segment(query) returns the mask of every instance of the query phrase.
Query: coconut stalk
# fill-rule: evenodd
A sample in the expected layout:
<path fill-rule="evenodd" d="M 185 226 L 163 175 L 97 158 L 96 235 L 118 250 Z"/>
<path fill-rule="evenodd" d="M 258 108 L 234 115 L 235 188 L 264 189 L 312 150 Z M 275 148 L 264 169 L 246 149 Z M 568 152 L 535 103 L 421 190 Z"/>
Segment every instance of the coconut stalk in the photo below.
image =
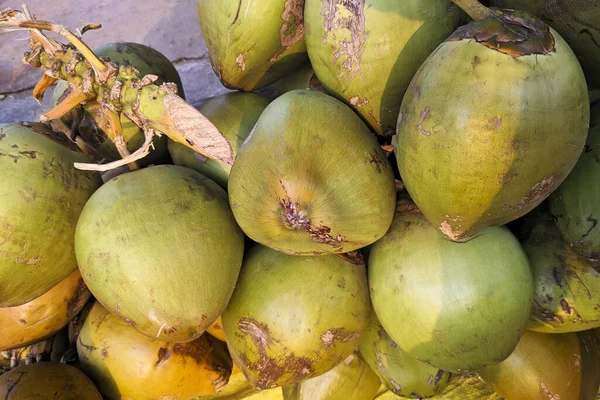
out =
<path fill-rule="evenodd" d="M 36 20 L 25 4 L 22 11 L 7 9 L 0 13 L 0 31 L 28 30 L 31 35 L 29 43 L 31 51 L 24 54 L 23 63 L 43 70 L 43 75 L 33 92 L 34 97 L 39 101 L 50 86 L 58 80 L 67 81 L 71 90 L 69 95 L 53 109 L 39 118 L 43 123 L 57 120 L 82 105 L 91 102 L 96 102 L 100 108 L 100 119 L 104 119 L 115 133 L 114 142 L 123 159 L 107 164 L 74 164 L 79 169 L 105 171 L 129 164 L 130 169 L 137 169 L 135 161 L 145 157 L 151 150 L 153 136 L 165 134 L 171 139 L 186 146 L 207 157 L 231 165 L 234 161 L 234 156 L 229 142 L 207 118 L 177 95 L 177 86 L 172 83 L 165 83 L 159 86 L 153 83 L 158 79 L 153 75 L 141 76 L 135 68 L 96 56 L 80 37 L 83 32 L 102 27 L 96 24 L 88 24 L 79 30 L 79 36 L 62 26 L 51 22 Z M 120 118 L 122 113 L 142 129 L 145 135 L 145 142 L 134 154 L 129 154 L 121 133 Z M 69 43 L 64 44 L 44 35 L 43 31 L 51 31 L 64 37 Z M 88 148 L 79 137 L 71 137 L 80 147 Z"/>

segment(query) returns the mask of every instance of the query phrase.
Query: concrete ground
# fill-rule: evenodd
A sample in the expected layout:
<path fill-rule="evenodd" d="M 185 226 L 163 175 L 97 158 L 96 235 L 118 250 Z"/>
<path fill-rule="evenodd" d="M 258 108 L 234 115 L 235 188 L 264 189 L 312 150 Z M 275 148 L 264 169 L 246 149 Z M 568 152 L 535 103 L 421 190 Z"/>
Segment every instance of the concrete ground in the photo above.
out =
<path fill-rule="evenodd" d="M 26 4 L 38 20 L 47 20 L 64 25 L 72 31 L 86 23 L 99 23 L 103 25 L 102 29 L 85 33 L 83 37 L 87 44 L 92 48 L 108 43 L 120 41 L 138 42 L 154 48 L 166 55 L 174 64 L 181 76 L 187 100 L 193 104 L 205 98 L 228 91 L 220 83 L 212 71 L 196 14 L 196 0 L 0 0 L 0 11 L 9 8 L 20 8 L 22 2 Z M 20 60 L 29 47 L 26 39 L 30 36 L 25 32 L 0 33 L 0 123 L 37 120 L 39 116 L 50 109 L 51 88 L 41 106 L 31 96 L 32 90 L 41 75 L 40 70 L 23 64 Z"/>

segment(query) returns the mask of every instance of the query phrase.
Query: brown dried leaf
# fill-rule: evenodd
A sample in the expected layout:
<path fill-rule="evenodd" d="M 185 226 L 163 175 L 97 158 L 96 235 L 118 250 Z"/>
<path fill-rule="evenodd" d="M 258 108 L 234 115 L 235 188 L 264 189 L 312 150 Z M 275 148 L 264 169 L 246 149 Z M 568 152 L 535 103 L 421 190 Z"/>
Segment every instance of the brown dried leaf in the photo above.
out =
<path fill-rule="evenodd" d="M 164 107 L 168 114 L 169 119 L 174 123 L 176 130 L 163 132 L 173 140 L 183 144 L 199 153 L 216 160 L 230 165 L 234 163 L 235 158 L 230 144 L 217 128 L 204 116 L 192 106 L 175 94 L 167 94 L 163 101 Z"/>

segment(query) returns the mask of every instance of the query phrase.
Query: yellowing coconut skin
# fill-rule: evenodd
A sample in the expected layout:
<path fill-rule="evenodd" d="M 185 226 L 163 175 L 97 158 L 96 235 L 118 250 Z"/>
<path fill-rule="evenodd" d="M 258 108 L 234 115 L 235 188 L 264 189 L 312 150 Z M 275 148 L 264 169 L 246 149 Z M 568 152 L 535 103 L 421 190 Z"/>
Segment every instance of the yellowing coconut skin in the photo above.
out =
<path fill-rule="evenodd" d="M 77 269 L 50 290 L 41 296 L 20 306 L 0 308 L 0 351 L 29 345 L 50 336 L 68 324 L 69 321 L 79 313 L 91 295 L 84 282 L 78 269 Z"/>
<path fill-rule="evenodd" d="M 579 337 L 577 333 L 549 334 L 526 331 L 521 338 L 514 352 L 505 360 L 499 364 L 487 366 L 479 372 L 483 379 L 492 386 L 497 393 L 508 399 L 539 400 L 556 399 L 569 399 L 592 400 L 596 398 L 600 376 L 598 372 L 598 352 L 595 339 L 591 332 L 581 333 L 587 338 Z"/>
<path fill-rule="evenodd" d="M 193 397 L 213 394 L 218 389 L 226 384 L 231 373 L 232 364 L 224 343 L 206 334 L 191 342 L 182 344 L 174 344 L 148 338 L 108 311 L 97 302 L 88 315 L 77 340 L 77 349 L 80 359 L 81 369 L 93 379 L 102 393 L 110 398 L 119 398 L 141 400 L 152 400 L 162 398 L 186 400 Z"/>

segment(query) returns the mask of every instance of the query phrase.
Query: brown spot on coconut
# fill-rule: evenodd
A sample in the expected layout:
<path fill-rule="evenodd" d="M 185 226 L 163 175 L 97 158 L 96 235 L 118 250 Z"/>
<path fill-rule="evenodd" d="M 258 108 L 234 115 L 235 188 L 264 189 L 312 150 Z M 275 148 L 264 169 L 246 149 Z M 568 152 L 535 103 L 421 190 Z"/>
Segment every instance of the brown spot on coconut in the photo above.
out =
<path fill-rule="evenodd" d="M 197 0 L 197 10 L 203 36 L 205 39 L 211 64 L 223 84 L 227 87 L 249 92 L 266 86 L 289 74 L 307 61 L 306 48 L 304 43 L 303 0 L 265 0 L 258 3 L 248 0 L 233 1 L 211 0 Z"/>
<path fill-rule="evenodd" d="M 287 255 L 259 245 L 249 250 L 233 296 L 222 316 L 224 329 L 228 339 L 228 345 L 233 359 L 251 383 L 261 389 L 295 383 L 324 373 L 349 356 L 359 341 L 370 310 L 364 265 L 355 265 L 333 255 L 317 257 L 301 257 Z M 342 277 L 346 283 L 343 288 L 336 284 Z M 260 287 L 261 296 L 257 296 L 256 290 Z"/>
<path fill-rule="evenodd" d="M 596 340 L 592 332 L 553 334 L 525 331 L 513 353 L 505 360 L 499 363 L 487 366 L 479 371 L 480 376 L 500 395 L 506 398 L 542 398 L 547 400 L 570 399 L 592 399 L 596 397 L 600 382 L 598 353 Z"/>
<path fill-rule="evenodd" d="M 316 75 L 328 90 L 344 100 L 354 108 L 377 134 L 390 136 L 394 134 L 400 105 L 405 92 L 411 80 L 424 60 L 457 26 L 459 13 L 449 0 L 361 0 L 357 1 L 337 0 L 305 0 L 306 43 L 309 56 Z"/>
<path fill-rule="evenodd" d="M 395 185 L 391 167 L 380 146 L 359 117 L 341 102 L 325 94 L 306 90 L 295 90 L 287 93 L 274 100 L 259 117 L 250 138 L 238 152 L 236 163 L 232 168 L 228 187 L 232 208 L 238 224 L 250 238 L 262 244 L 290 254 L 345 253 L 367 246 L 385 233 L 393 215 L 395 195 Z M 283 153 L 283 158 L 271 156 Z"/>
<path fill-rule="evenodd" d="M 283 398 L 286 400 L 294 400 L 327 399 L 334 398 L 348 400 L 360 400 L 373 398 L 376 394 L 381 384 L 378 378 L 370 369 L 358 353 L 353 353 L 335 367 L 322 375 L 309 379 L 303 381 L 293 385 L 287 385 L 283 387 Z"/>

